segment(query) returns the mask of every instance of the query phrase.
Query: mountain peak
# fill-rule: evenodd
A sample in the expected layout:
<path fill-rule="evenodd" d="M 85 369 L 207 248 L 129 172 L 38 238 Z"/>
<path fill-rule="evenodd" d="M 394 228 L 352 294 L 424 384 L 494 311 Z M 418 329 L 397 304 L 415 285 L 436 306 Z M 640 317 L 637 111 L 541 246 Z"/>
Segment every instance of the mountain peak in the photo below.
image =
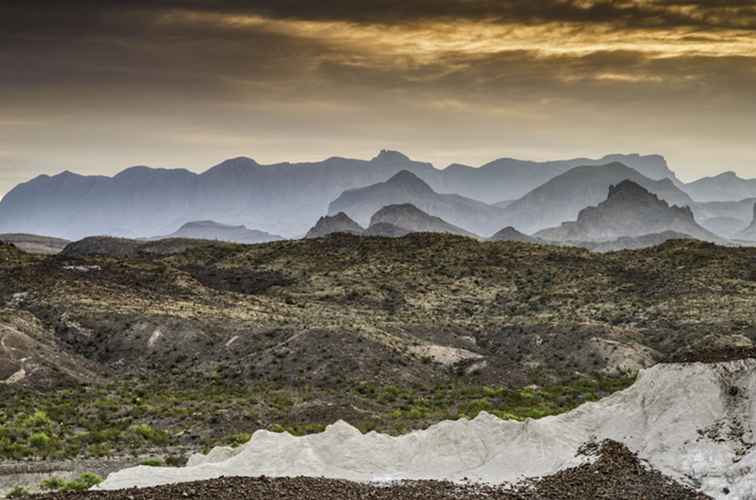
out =
<path fill-rule="evenodd" d="M 511 241 L 524 242 L 535 243 L 539 241 L 535 238 L 531 237 L 519 231 L 515 227 L 509 226 L 502 229 L 489 238 L 492 241 Z"/>
<path fill-rule="evenodd" d="M 451 224 L 440 218 L 429 214 L 421 210 L 411 203 L 399 203 L 401 204 L 386 205 L 379 210 L 371 217 L 370 227 L 383 223 L 392 225 L 410 232 L 426 232 L 447 233 L 471 237 L 476 237 L 474 234 Z"/>
<path fill-rule="evenodd" d="M 630 180 L 626 179 L 615 185 L 611 185 L 609 188 L 608 200 L 619 199 L 619 198 L 632 200 L 636 200 L 644 198 L 659 200 L 658 196 L 650 192 L 640 185 Z"/>
<path fill-rule="evenodd" d="M 406 170 L 402 170 L 386 181 L 386 184 L 394 186 L 400 186 L 406 188 L 412 188 L 427 191 L 432 191 L 432 188 L 428 184 L 413 173 Z"/>
<path fill-rule="evenodd" d="M 316 224 L 308 232 L 305 237 L 307 239 L 323 237 L 333 233 L 339 233 L 362 234 L 365 230 L 344 212 L 338 212 L 337 214 L 320 217 Z"/>
<path fill-rule="evenodd" d="M 707 241 L 720 241 L 717 237 L 697 224 L 689 206 L 670 206 L 667 202 L 637 183 L 627 179 L 609 187 L 608 198 L 596 206 L 591 206 L 580 211 L 576 221 L 563 223 L 560 227 L 549 229 L 540 232 L 535 235 L 546 240 L 591 242 L 600 241 L 609 241 L 624 237 L 634 238 L 669 231 L 685 234 L 695 238 Z"/>
<path fill-rule="evenodd" d="M 379 154 L 372 159 L 371 162 L 378 163 L 392 163 L 409 162 L 412 160 L 402 153 L 397 151 L 384 149 L 379 152 Z"/>

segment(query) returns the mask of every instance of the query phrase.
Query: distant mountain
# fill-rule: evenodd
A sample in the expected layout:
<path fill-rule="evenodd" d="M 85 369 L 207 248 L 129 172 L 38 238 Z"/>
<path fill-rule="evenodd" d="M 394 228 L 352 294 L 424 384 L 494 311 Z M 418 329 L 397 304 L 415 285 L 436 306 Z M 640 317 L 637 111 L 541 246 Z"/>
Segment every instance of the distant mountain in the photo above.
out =
<path fill-rule="evenodd" d="M 722 241 L 717 236 L 698 225 L 689 207 L 672 206 L 637 183 L 625 179 L 617 185 L 609 188 L 608 198 L 597 206 L 584 209 L 579 214 L 575 222 L 567 222 L 558 227 L 540 231 L 535 236 L 546 240 L 586 242 L 595 241 L 608 241 L 625 237 L 636 238 L 646 235 L 672 231 L 705 241 Z"/>
<path fill-rule="evenodd" d="M 425 182 L 409 171 L 401 171 L 385 182 L 365 187 L 346 191 L 329 205 L 329 214 L 344 212 L 361 225 L 369 225 L 372 215 L 382 207 L 408 203 L 431 215 L 439 217 L 452 224 L 478 234 L 488 234 L 500 227 L 499 222 L 503 215 L 503 210 L 472 199 L 453 194 L 438 194 Z"/>
<path fill-rule="evenodd" d="M 756 203 L 753 208 L 753 217 L 752 221 L 748 227 L 743 231 L 737 235 L 737 238 L 748 241 L 756 241 Z"/>
<path fill-rule="evenodd" d="M 432 176 L 438 172 L 431 164 L 412 161 L 399 153 L 384 151 L 369 161 L 334 158 L 314 163 L 261 165 L 251 159 L 242 157 L 225 161 L 201 174 L 179 169 L 174 170 L 139 167 L 130 168 L 113 177 L 89 177 L 66 172 L 55 176 L 40 176 L 13 189 L 0 201 L 0 232 L 31 232 L 75 239 L 94 234 L 140 237 L 146 234 L 166 234 L 185 223 L 198 220 L 222 220 L 229 224 L 240 224 L 267 232 L 292 236 L 305 233 L 311 223 L 313 214 L 325 214 L 329 202 L 345 190 L 384 181 L 401 170 Z"/>
<path fill-rule="evenodd" d="M 49 255 L 60 253 L 70 241 L 63 239 L 37 235 L 18 233 L 7 233 L 5 234 L 0 234 L 0 242 L 13 244 L 17 248 L 23 251 L 30 253 Z"/>
<path fill-rule="evenodd" d="M 695 200 L 699 202 L 728 201 L 738 201 L 743 199 L 756 197 L 756 179 L 744 179 L 740 177 L 734 172 L 729 171 L 716 176 L 703 178 L 688 184 L 684 185 L 683 189 Z"/>
<path fill-rule="evenodd" d="M 334 215 L 321 217 L 317 222 L 307 233 L 305 238 L 317 238 L 326 236 L 333 233 L 340 233 L 361 234 L 364 232 L 364 228 L 358 224 L 342 211 Z"/>
<path fill-rule="evenodd" d="M 674 185 L 673 181 L 668 178 L 661 180 L 652 180 L 633 169 L 620 163 L 613 163 L 602 166 L 582 166 L 574 168 L 556 177 L 504 208 L 506 225 L 510 225 L 529 234 L 577 218 L 579 212 L 586 207 L 596 205 L 605 199 L 609 187 L 618 184 L 624 180 L 631 180 L 670 203 L 681 206 L 694 204 L 689 196 Z"/>
<path fill-rule="evenodd" d="M 191 239 L 216 240 L 245 244 L 254 244 L 281 240 L 283 237 L 257 230 L 251 230 L 242 225 L 235 226 L 223 224 L 213 221 L 193 221 L 183 225 L 175 232 L 168 235 L 156 237 L 151 239 L 184 238 Z"/>
<path fill-rule="evenodd" d="M 393 224 L 383 222 L 379 222 L 367 228 L 363 234 L 365 236 L 371 236 L 392 237 L 392 238 L 404 236 L 411 233 L 411 231 L 397 226 Z"/>
<path fill-rule="evenodd" d="M 540 240 L 527 235 L 518 231 L 513 227 L 509 226 L 509 227 L 504 228 L 497 232 L 488 239 L 491 241 L 512 241 L 534 243 L 539 243 Z"/>
<path fill-rule="evenodd" d="M 304 234 L 312 222 L 313 215 L 325 214 L 329 203 L 345 191 L 383 182 L 402 170 L 409 171 L 424 181 L 437 193 L 452 193 L 489 203 L 519 198 L 544 182 L 575 166 L 607 162 L 600 160 L 583 159 L 538 163 L 507 159 L 497 160 L 479 168 L 452 165 L 443 170 L 436 169 L 429 163 L 417 162 L 398 152 L 385 150 L 369 161 L 334 157 L 318 162 L 262 165 L 249 158 L 241 157 L 227 160 L 199 175 L 184 169 L 165 169 L 140 166 L 129 168 L 114 176 L 84 176 L 66 171 L 54 176 L 42 175 L 15 187 L 0 202 L 0 232 L 43 234 L 75 240 L 89 235 L 102 234 L 125 237 L 141 237 L 147 234 L 166 234 L 188 222 L 200 220 L 221 220 L 230 225 L 243 225 L 267 232 L 290 237 Z M 631 166 L 663 175 L 666 163 L 659 157 L 644 157 L 637 155 L 615 156 Z"/>
<path fill-rule="evenodd" d="M 689 235 L 672 231 L 664 231 L 666 232 L 649 234 L 637 237 L 622 237 L 614 240 L 601 242 L 585 242 L 576 244 L 594 252 L 603 253 L 626 250 L 635 250 L 654 247 L 672 240 L 691 240 Z"/>
<path fill-rule="evenodd" d="M 451 224 L 438 217 L 432 216 L 424 212 L 411 204 L 398 204 L 384 207 L 377 211 L 372 217 L 370 223 L 370 228 L 381 224 L 388 224 L 405 230 L 410 232 L 447 233 L 470 237 L 477 238 L 477 235 Z"/>
<path fill-rule="evenodd" d="M 723 216 L 719 217 L 714 217 L 702 220 L 699 223 L 703 228 L 708 230 L 719 236 L 727 239 L 731 239 L 746 229 L 748 222 L 732 217 Z"/>
<path fill-rule="evenodd" d="M 696 202 L 691 207 L 697 220 L 700 221 L 701 225 L 714 232 L 725 236 L 727 232 L 738 226 L 742 229 L 748 226 L 752 217 L 754 204 L 756 204 L 756 198 L 748 198 L 743 200 L 737 201 Z"/>

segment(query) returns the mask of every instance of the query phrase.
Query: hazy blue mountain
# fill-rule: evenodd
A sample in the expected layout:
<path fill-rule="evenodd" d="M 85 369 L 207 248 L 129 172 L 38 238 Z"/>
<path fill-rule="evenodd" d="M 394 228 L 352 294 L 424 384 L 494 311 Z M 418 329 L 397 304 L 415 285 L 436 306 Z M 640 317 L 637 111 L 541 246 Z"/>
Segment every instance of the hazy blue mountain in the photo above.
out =
<path fill-rule="evenodd" d="M 716 234 L 721 237 L 728 239 L 732 239 L 747 228 L 748 222 L 732 217 L 722 216 L 720 217 L 713 217 L 708 219 L 700 220 L 699 223 L 702 227 Z"/>
<path fill-rule="evenodd" d="M 376 236 L 396 238 L 404 236 L 411 233 L 411 231 L 389 223 L 379 222 L 367 228 L 363 234 L 365 236 Z"/>
<path fill-rule="evenodd" d="M 646 235 L 670 232 L 684 234 L 697 239 L 709 241 L 722 240 L 696 223 L 692 210 L 686 206 L 672 206 L 640 185 L 630 180 L 624 180 L 615 186 L 610 186 L 607 199 L 597 205 L 581 210 L 575 222 L 564 222 L 561 226 L 540 231 L 534 236 L 551 241 L 574 241 L 578 242 L 609 241 L 627 237 L 636 238 Z"/>
<path fill-rule="evenodd" d="M 329 205 L 329 214 L 344 212 L 360 224 L 367 226 L 375 212 L 384 206 L 408 203 L 431 215 L 439 217 L 452 224 L 478 234 L 489 234 L 499 227 L 498 221 L 502 219 L 503 210 L 476 200 L 453 194 L 438 194 L 425 182 L 409 171 L 401 171 L 387 181 L 369 186 L 346 191 Z"/>
<path fill-rule="evenodd" d="M 509 226 L 500 230 L 491 236 L 488 240 L 495 241 L 512 241 L 533 243 L 537 243 L 541 242 L 541 240 L 527 235 L 516 230 L 514 227 Z"/>
<path fill-rule="evenodd" d="M 242 157 L 225 161 L 199 175 L 186 170 L 152 169 L 145 167 L 130 168 L 113 177 L 81 176 L 67 172 L 54 176 L 40 176 L 13 189 L 0 203 L 0 232 L 35 232 L 74 239 L 93 234 L 105 234 L 136 237 L 152 234 L 166 234 L 185 223 L 197 220 L 215 220 L 234 225 L 243 225 L 272 233 L 292 236 L 304 234 L 316 218 L 326 213 L 328 203 L 345 190 L 386 180 L 402 169 L 431 176 L 439 172 L 428 163 L 415 162 L 398 153 L 385 151 L 369 161 L 334 158 L 314 163 L 261 165 L 251 159 Z"/>
<path fill-rule="evenodd" d="M 15 187 L 0 202 L 0 232 L 33 233 L 75 239 L 97 234 L 131 237 L 169 233 L 189 221 L 213 220 L 232 225 L 243 225 L 267 232 L 290 237 L 303 235 L 318 217 L 326 213 L 328 204 L 345 191 L 384 182 L 402 170 L 409 171 L 424 181 L 437 193 L 455 193 L 463 197 L 489 202 L 519 198 L 544 182 L 577 165 L 598 163 L 602 160 L 581 159 L 541 163 L 502 159 L 477 168 L 454 165 L 440 171 L 428 163 L 414 161 L 399 152 L 383 151 L 370 161 L 334 157 L 320 162 L 262 165 L 249 158 L 241 157 L 227 160 L 200 174 L 183 169 L 152 168 L 141 166 L 129 168 L 112 177 L 79 175 L 67 171 L 53 176 L 42 175 Z M 660 157 L 644 157 L 637 155 L 621 155 L 628 165 L 663 174 L 665 164 Z"/>
<path fill-rule="evenodd" d="M 636 237 L 622 237 L 614 240 L 589 243 L 591 242 L 578 243 L 578 245 L 589 249 L 594 252 L 603 253 L 627 250 L 634 250 L 648 248 L 657 246 L 671 240 L 682 240 L 693 239 L 689 235 L 672 231 L 665 231 L 663 232 L 644 235 Z"/>
<path fill-rule="evenodd" d="M 598 159 L 582 158 L 541 162 L 527 161 L 510 158 L 501 158 L 476 168 L 458 164 L 452 164 L 444 169 L 442 175 L 432 179 L 421 176 L 438 192 L 454 193 L 491 204 L 505 204 L 504 200 L 515 200 L 555 177 L 579 166 L 598 166 L 618 162 L 631 167 L 650 179 L 657 180 L 669 178 L 677 185 L 681 183 L 669 168 L 665 159 L 658 155 L 620 154 L 611 154 Z"/>
<path fill-rule="evenodd" d="M 380 224 L 387 224 L 411 232 L 421 232 L 446 233 L 477 238 L 477 235 L 463 229 L 447 222 L 440 218 L 426 213 L 411 204 L 406 203 L 386 206 L 377 211 L 372 217 L 370 223 L 370 227 L 374 227 Z"/>
<path fill-rule="evenodd" d="M 281 236 L 276 235 L 253 229 L 249 229 L 245 226 L 241 225 L 228 225 L 206 220 L 204 221 L 195 221 L 187 223 L 180 227 L 176 232 L 163 236 L 154 237 L 150 239 L 186 238 L 193 239 L 214 240 L 231 242 L 245 244 L 254 244 L 282 240 Z"/>
<path fill-rule="evenodd" d="M 702 226 L 724 237 L 731 237 L 734 230 L 736 234 L 749 225 L 752 217 L 754 204 L 756 204 L 756 198 L 749 198 L 738 201 L 720 201 L 700 203 L 694 203 L 691 207 L 696 218 Z"/>
<path fill-rule="evenodd" d="M 743 231 L 737 235 L 737 238 L 748 241 L 756 241 L 756 203 L 753 208 L 753 217 L 751 222 L 749 226 Z"/>
<path fill-rule="evenodd" d="M 504 208 L 506 225 L 512 226 L 523 232 L 531 234 L 542 229 L 559 225 L 563 222 L 576 219 L 580 211 L 587 207 L 596 205 L 605 199 L 610 186 L 618 184 L 624 180 L 631 180 L 670 203 L 681 206 L 694 204 L 689 196 L 674 185 L 672 179 L 652 180 L 633 169 L 620 163 L 612 163 L 607 165 L 597 166 L 582 166 L 571 169 L 535 189 L 523 197 Z"/>
<path fill-rule="evenodd" d="M 726 172 L 716 176 L 703 178 L 685 185 L 684 190 L 695 200 L 699 202 L 728 201 L 739 201 L 748 198 L 752 198 L 756 197 L 756 179 L 744 179 L 740 177 L 734 172 Z"/>
<path fill-rule="evenodd" d="M 359 235 L 364 232 L 364 228 L 350 218 L 347 214 L 341 212 L 336 214 L 327 216 L 320 217 L 317 222 L 306 234 L 304 238 L 317 238 L 326 236 L 335 233 L 347 233 Z"/>

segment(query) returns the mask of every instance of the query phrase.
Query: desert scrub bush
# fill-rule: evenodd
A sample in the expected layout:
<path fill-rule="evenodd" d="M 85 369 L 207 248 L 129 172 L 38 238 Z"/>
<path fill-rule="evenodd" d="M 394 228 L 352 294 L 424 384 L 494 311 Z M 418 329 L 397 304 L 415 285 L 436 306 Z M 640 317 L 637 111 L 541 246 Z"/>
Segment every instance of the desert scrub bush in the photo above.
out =
<path fill-rule="evenodd" d="M 166 432 L 156 429 L 150 425 L 145 423 L 141 423 L 132 427 L 132 433 L 137 436 L 150 443 L 158 445 L 163 445 L 167 444 L 169 440 L 169 436 Z"/>
<path fill-rule="evenodd" d="M 246 443 L 250 441 L 252 437 L 252 435 L 248 433 L 244 432 L 233 434 L 227 437 L 224 442 L 232 447 L 237 447 Z"/>
<path fill-rule="evenodd" d="M 40 450 L 45 450 L 49 449 L 52 440 L 49 435 L 44 432 L 34 432 L 29 438 L 29 444 L 33 447 Z"/>
<path fill-rule="evenodd" d="M 34 429 L 47 429 L 51 427 L 53 423 L 46 412 L 41 410 L 37 410 L 31 415 L 22 420 L 22 425 L 27 428 Z"/>
<path fill-rule="evenodd" d="M 40 488 L 47 491 L 76 492 L 85 491 L 99 484 L 103 481 L 103 478 L 97 474 L 90 472 L 83 472 L 78 478 L 71 480 L 67 480 L 57 477 L 52 477 L 40 483 Z"/>
<path fill-rule="evenodd" d="M 161 459 L 157 458 L 150 458 L 141 462 L 140 465 L 144 466 L 155 467 L 159 467 L 164 465 L 163 461 Z"/>
<path fill-rule="evenodd" d="M 11 490 L 6 496 L 7 499 L 17 499 L 26 498 L 30 496 L 30 492 L 26 489 L 20 486 L 17 486 Z"/>
<path fill-rule="evenodd" d="M 48 491 L 57 491 L 63 488 L 66 482 L 66 481 L 59 477 L 54 476 L 44 480 L 40 484 L 40 489 Z"/>

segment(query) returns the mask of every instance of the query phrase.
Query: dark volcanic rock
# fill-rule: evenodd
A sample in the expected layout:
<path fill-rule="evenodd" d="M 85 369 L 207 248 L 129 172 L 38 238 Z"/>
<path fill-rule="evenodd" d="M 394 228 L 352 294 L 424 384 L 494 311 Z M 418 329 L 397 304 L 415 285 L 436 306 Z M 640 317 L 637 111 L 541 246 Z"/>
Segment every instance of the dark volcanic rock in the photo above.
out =
<path fill-rule="evenodd" d="M 364 228 L 355 222 L 348 216 L 345 213 L 341 212 L 332 216 L 324 216 L 319 219 L 314 227 L 309 230 L 305 237 L 307 239 L 323 237 L 335 233 L 347 233 L 360 235 L 364 232 Z"/>

